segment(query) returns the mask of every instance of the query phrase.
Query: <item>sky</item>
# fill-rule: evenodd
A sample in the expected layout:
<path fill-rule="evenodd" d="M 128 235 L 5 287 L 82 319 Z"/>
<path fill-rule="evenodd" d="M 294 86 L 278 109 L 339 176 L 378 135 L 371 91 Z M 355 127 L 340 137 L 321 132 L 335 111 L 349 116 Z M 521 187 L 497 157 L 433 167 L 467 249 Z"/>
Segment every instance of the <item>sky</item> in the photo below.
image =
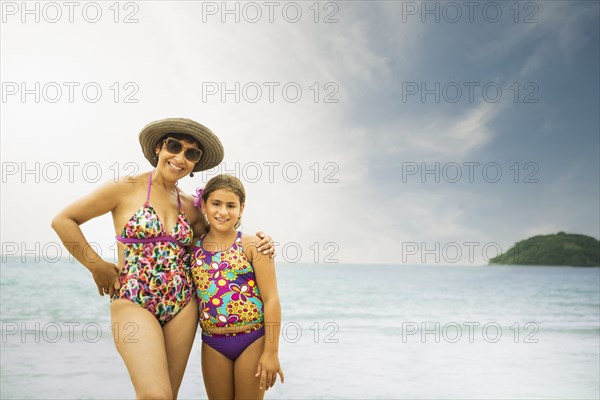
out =
<path fill-rule="evenodd" d="M 219 136 L 225 148 L 225 160 L 218 168 L 180 180 L 180 188 L 192 193 L 216 173 L 233 173 L 243 180 L 248 193 L 242 230 L 268 232 L 277 243 L 277 262 L 298 263 L 426 264 L 480 266 L 526 237 L 562 231 L 600 237 L 599 3 L 593 1 L 467 2 L 338 1 L 330 2 L 197 2 L 193 1 L 99 2 L 74 3 L 2 2 L 0 69 L 2 86 L 0 118 L 2 181 L 0 217 L 2 254 L 52 261 L 69 256 L 50 227 L 51 218 L 66 205 L 116 177 L 151 170 L 140 149 L 137 133 L 150 121 L 170 117 L 189 117 L 207 126 Z M 106 259 L 114 255 L 114 229 L 108 214 L 83 224 L 84 233 Z"/>

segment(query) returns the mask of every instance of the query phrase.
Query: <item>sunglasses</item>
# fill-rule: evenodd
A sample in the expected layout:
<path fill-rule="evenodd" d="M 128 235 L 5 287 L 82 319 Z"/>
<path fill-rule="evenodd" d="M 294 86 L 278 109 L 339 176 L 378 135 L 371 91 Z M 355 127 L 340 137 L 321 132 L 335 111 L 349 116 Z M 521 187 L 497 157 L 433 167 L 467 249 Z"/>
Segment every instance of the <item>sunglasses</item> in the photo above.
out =
<path fill-rule="evenodd" d="M 182 142 L 176 139 L 172 138 L 166 138 L 163 142 L 167 151 L 172 154 L 179 154 L 183 150 L 184 146 Z M 202 150 L 197 148 L 189 147 L 184 150 L 184 156 L 187 160 L 191 162 L 196 163 L 201 159 L 202 154 Z"/>

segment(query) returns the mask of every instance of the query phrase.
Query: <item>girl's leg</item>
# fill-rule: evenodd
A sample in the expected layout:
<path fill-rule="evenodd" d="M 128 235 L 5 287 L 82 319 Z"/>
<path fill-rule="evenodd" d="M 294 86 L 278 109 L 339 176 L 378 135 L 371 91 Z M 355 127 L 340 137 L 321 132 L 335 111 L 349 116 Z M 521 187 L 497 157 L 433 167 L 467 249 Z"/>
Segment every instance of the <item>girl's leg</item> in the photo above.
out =
<path fill-rule="evenodd" d="M 259 377 L 255 377 L 259 360 L 263 352 L 265 336 L 263 336 L 248 346 L 236 360 L 234 367 L 235 393 L 235 399 L 264 399 L 265 389 L 259 389 Z"/>
<path fill-rule="evenodd" d="M 158 321 L 150 312 L 138 305 L 125 300 L 115 300 L 110 304 L 113 335 L 117 349 L 126 365 L 138 399 L 172 399 L 172 393 L 168 370 L 167 357 L 162 329 Z"/>
<path fill-rule="evenodd" d="M 202 368 L 203 378 L 208 398 L 211 400 L 224 399 L 234 399 L 234 377 L 233 370 L 234 362 L 216 350 L 202 342 Z"/>
<path fill-rule="evenodd" d="M 198 311 L 195 296 L 191 300 L 185 307 L 179 311 L 175 317 L 166 323 L 163 327 L 163 331 L 168 364 L 168 369 L 171 385 L 173 398 L 176 399 L 184 374 L 194 339 L 198 322 Z"/>

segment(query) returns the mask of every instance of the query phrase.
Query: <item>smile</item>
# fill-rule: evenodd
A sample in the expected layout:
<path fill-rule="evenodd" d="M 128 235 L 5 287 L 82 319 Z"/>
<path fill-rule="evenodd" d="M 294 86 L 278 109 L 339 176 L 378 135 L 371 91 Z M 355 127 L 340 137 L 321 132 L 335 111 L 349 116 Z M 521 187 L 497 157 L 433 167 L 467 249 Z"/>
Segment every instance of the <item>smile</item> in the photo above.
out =
<path fill-rule="evenodd" d="M 180 171 L 184 169 L 183 167 L 180 167 L 170 162 L 167 162 L 168 165 L 173 169 L 179 172 Z"/>

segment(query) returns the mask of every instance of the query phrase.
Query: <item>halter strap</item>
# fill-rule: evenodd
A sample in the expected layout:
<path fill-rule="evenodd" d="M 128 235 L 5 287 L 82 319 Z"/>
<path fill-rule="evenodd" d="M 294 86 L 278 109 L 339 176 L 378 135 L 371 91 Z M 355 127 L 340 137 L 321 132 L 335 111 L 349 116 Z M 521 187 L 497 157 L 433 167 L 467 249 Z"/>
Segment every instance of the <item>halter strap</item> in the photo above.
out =
<path fill-rule="evenodd" d="M 151 185 L 152 181 L 152 171 L 150 171 L 149 174 L 148 184 L 147 193 L 147 197 L 146 202 L 149 202 L 150 198 Z"/>
<path fill-rule="evenodd" d="M 181 205 L 181 201 L 179 191 L 177 187 L 176 189 L 178 200 L 178 205 L 180 212 L 182 208 Z"/>

